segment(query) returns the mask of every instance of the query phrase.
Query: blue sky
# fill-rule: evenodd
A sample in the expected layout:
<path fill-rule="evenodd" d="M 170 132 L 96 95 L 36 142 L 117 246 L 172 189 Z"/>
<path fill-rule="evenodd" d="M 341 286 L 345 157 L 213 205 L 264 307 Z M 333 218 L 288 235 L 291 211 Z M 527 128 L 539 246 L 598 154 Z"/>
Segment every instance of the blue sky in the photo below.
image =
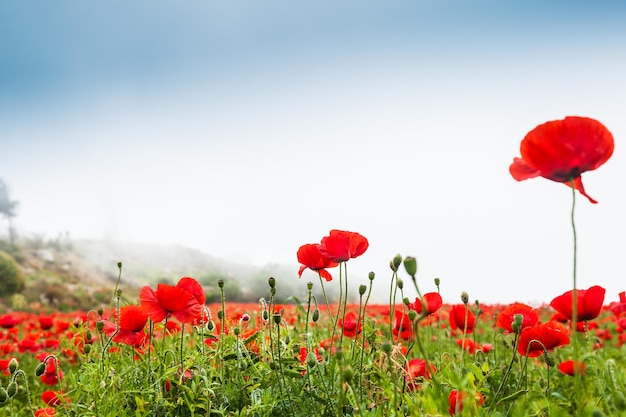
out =
<path fill-rule="evenodd" d="M 622 185 L 626 167 L 620 144 L 626 130 L 623 112 L 626 107 L 626 5 L 621 2 L 501 2 L 497 1 L 299 2 L 136 1 L 37 3 L 14 2 L 0 4 L 0 175 L 20 204 L 16 224 L 23 233 L 45 233 L 48 238 L 67 230 L 74 236 L 183 244 L 212 254 L 262 264 L 269 262 L 294 263 L 298 246 L 317 241 L 332 228 L 358 231 L 370 239 L 369 252 L 349 264 L 355 285 L 364 282 L 370 269 L 377 273 L 377 286 L 384 294 L 389 278 L 388 262 L 396 253 L 418 257 L 421 291 L 434 291 L 433 277 L 441 277 L 444 301 L 457 302 L 461 290 L 484 302 L 548 301 L 571 287 L 572 241 L 569 217 L 571 194 L 566 187 L 540 178 L 517 184 L 507 171 L 524 135 L 538 124 L 573 114 L 597 118 L 610 129 L 616 140 L 616 152 L 606 165 L 583 176 L 587 192 L 600 202 L 594 206 L 579 197 L 576 212 L 579 241 L 579 286 L 604 285 L 609 302 L 623 289 L 620 242 L 626 231 Z"/>

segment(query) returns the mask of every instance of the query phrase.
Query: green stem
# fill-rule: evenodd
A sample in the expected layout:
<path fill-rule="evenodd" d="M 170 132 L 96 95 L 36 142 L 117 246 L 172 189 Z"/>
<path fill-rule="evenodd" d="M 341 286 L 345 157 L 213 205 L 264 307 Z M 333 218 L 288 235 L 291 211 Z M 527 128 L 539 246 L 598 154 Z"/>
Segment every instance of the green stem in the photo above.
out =
<path fill-rule="evenodd" d="M 570 185 L 572 189 L 571 223 L 573 235 L 573 275 L 572 310 L 572 326 L 573 358 L 574 364 L 578 364 L 579 352 L 579 347 L 577 333 L 578 317 L 577 304 L 578 300 L 577 287 L 577 237 L 575 221 L 575 216 L 576 190 L 574 186 L 574 181 L 572 178 Z M 574 385 L 575 395 L 574 397 L 576 401 L 579 399 L 580 387 L 580 376 L 575 372 L 574 379 Z"/>

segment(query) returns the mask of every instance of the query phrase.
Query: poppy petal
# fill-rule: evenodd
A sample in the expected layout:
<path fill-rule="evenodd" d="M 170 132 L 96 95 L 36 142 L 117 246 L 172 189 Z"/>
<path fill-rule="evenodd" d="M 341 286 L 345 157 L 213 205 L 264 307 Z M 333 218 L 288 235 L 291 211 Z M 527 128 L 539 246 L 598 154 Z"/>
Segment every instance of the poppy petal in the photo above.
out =
<path fill-rule="evenodd" d="M 162 307 L 157 298 L 156 292 L 148 286 L 145 286 L 141 289 L 139 297 L 141 306 L 145 314 L 149 317 L 155 322 L 160 322 L 166 318 L 168 312 Z"/>
<path fill-rule="evenodd" d="M 509 170 L 511 174 L 515 180 L 520 181 L 540 176 L 541 172 L 527 163 L 527 162 L 520 158 L 515 157 L 513 162 L 510 166 Z"/>

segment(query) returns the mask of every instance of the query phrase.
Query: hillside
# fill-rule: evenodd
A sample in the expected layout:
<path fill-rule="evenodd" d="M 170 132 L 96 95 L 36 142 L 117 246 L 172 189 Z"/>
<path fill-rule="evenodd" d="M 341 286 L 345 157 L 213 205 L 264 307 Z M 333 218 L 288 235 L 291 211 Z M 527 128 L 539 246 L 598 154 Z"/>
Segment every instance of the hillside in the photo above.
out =
<path fill-rule="evenodd" d="M 3 301 L 7 307 L 20 308 L 39 308 L 52 307 L 64 309 L 80 308 L 91 309 L 110 302 L 119 275 L 120 287 L 128 300 L 136 299 L 139 289 L 145 285 L 155 286 L 159 283 L 175 284 L 181 276 L 193 276 L 204 286 L 208 301 L 217 301 L 220 297 L 217 280 L 224 280 L 226 300 L 256 302 L 262 297 L 269 297 L 268 277 L 275 277 L 277 282 L 277 297 L 280 302 L 289 302 L 293 295 L 303 300 L 306 296 L 306 286 L 297 276 L 297 265 L 268 264 L 262 267 L 231 262 L 182 246 L 95 240 L 73 240 L 65 242 L 30 242 L 11 247 L 4 241 L 0 248 L 11 254 L 19 263 L 26 277 L 26 285 L 19 295 Z M 329 294 L 334 295 L 332 289 L 327 289 Z M 121 262 L 121 275 L 117 265 Z"/>

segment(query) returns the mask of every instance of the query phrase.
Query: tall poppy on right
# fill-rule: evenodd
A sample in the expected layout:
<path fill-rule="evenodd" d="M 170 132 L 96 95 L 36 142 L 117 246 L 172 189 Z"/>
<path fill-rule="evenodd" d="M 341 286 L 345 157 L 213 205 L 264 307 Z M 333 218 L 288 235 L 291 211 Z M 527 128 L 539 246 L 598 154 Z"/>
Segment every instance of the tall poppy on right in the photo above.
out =
<path fill-rule="evenodd" d="M 515 158 L 509 169 L 511 174 L 515 180 L 520 181 L 540 176 L 573 187 L 593 203 L 598 203 L 586 193 L 582 183 L 581 174 L 587 171 L 595 170 L 607 161 L 613 153 L 614 147 L 614 140 L 612 135 L 604 125 L 595 119 L 575 116 L 569 116 L 564 119 L 547 122 L 536 127 L 526 134 L 520 145 L 521 158 Z"/>

